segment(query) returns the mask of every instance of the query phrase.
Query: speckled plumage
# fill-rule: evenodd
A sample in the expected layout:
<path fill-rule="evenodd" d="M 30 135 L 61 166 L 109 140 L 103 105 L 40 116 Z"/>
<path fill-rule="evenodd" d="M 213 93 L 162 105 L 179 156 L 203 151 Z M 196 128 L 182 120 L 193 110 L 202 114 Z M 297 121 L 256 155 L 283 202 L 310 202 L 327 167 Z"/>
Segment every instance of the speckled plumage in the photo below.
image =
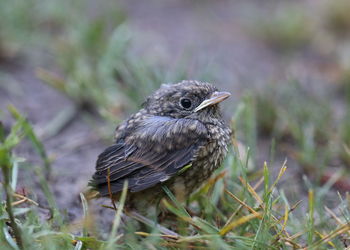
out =
<path fill-rule="evenodd" d="M 231 131 L 222 119 L 218 103 L 227 98 L 230 94 L 226 92 L 219 92 L 212 84 L 195 81 L 183 81 L 176 84 L 164 84 L 152 95 L 148 97 L 141 110 L 119 125 L 116 130 L 115 139 L 115 144 L 105 150 L 99 157 L 96 164 L 96 171 L 90 184 L 103 196 L 109 195 L 108 189 L 107 176 L 109 172 L 112 193 L 116 198 L 121 191 L 124 183 L 127 179 L 129 192 L 126 206 L 142 211 L 147 207 L 157 204 L 165 194 L 160 186 L 165 185 L 173 191 L 179 199 L 185 199 L 209 177 L 215 169 L 219 167 L 226 153 L 230 138 Z"/>

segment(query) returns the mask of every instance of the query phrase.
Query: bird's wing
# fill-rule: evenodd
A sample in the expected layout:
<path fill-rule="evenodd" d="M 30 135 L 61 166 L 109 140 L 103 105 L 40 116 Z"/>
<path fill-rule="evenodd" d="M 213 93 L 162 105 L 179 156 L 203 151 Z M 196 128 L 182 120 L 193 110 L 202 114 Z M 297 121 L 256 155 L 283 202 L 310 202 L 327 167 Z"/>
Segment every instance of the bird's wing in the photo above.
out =
<path fill-rule="evenodd" d="M 122 140 L 120 140 L 114 145 L 106 149 L 99 157 L 96 164 L 96 172 L 93 177 L 92 184 L 100 193 L 103 197 L 108 194 L 108 189 L 107 176 L 109 176 L 112 193 L 116 193 L 122 190 L 124 181 L 128 179 L 128 187 L 131 192 L 137 192 L 153 186 L 160 182 L 164 182 L 179 172 L 184 167 L 190 164 L 198 147 L 204 144 L 208 135 L 206 127 L 198 121 L 190 119 L 175 119 L 156 116 L 152 116 L 138 122 L 135 129 Z"/>

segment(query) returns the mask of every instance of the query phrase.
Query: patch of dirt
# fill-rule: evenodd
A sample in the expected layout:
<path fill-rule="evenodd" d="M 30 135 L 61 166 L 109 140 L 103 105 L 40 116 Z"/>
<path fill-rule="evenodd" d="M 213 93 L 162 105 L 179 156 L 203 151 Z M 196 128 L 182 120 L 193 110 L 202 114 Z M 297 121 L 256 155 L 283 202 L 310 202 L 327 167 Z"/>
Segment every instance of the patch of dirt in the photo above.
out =
<path fill-rule="evenodd" d="M 79 193 L 87 189 L 87 183 L 94 170 L 94 164 L 98 155 L 106 145 L 103 144 L 95 133 L 93 127 L 87 123 L 83 116 L 78 116 L 75 120 L 56 136 L 42 140 L 49 156 L 52 160 L 52 178 L 49 183 L 55 195 L 59 207 L 68 211 L 72 219 L 80 215 L 82 210 Z M 35 77 L 35 68 L 19 66 L 15 68 L 8 68 L 6 72 L 11 75 L 11 86 L 2 81 L 2 88 L 0 88 L 0 108 L 4 113 L 2 119 L 6 127 L 9 127 L 13 121 L 5 108 L 10 104 L 14 105 L 20 112 L 26 115 L 36 131 L 39 132 L 43 128 L 63 110 L 68 108 L 73 105 L 71 101 L 64 96 L 48 86 Z M 34 165 L 41 163 L 29 142 L 18 148 L 16 153 L 25 158 Z M 26 180 L 18 181 L 18 189 L 26 188 Z M 33 194 L 39 193 L 33 189 Z M 43 198 L 40 194 L 39 199 Z M 29 177 L 25 175 L 22 177 Z"/>

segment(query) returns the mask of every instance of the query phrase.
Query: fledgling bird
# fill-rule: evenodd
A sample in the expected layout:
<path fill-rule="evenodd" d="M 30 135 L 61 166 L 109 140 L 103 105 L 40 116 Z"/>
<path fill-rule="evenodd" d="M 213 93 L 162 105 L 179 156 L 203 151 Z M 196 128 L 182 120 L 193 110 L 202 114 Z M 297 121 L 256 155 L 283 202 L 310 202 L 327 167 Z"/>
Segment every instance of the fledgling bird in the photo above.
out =
<path fill-rule="evenodd" d="M 109 176 L 110 190 L 114 197 L 118 197 L 122 191 L 124 182 L 128 181 L 128 193 L 125 205 L 130 209 L 135 209 L 141 212 L 146 210 L 150 206 L 157 205 L 165 195 L 161 185 L 167 186 L 178 198 L 183 201 L 205 181 L 209 178 L 213 171 L 219 167 L 227 151 L 230 140 L 231 130 L 224 122 L 218 104 L 230 96 L 229 92 L 220 92 L 210 83 L 189 80 L 174 84 L 164 84 L 145 101 L 142 109 L 123 122 L 117 127 L 115 137 L 115 144 L 107 148 L 104 152 L 100 154 L 96 163 L 96 171 L 92 178 L 90 185 L 99 192 L 99 196 L 108 196 L 109 192 L 107 176 Z"/>

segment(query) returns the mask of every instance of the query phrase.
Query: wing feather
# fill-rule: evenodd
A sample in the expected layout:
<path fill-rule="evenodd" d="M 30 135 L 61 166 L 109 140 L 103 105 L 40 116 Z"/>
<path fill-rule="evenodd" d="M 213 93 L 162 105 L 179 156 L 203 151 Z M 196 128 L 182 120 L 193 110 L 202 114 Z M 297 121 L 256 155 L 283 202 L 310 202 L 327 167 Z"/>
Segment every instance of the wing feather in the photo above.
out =
<path fill-rule="evenodd" d="M 112 194 L 122 191 L 123 183 L 128 180 L 128 187 L 131 192 L 137 192 L 151 187 L 159 183 L 164 182 L 175 175 L 180 170 L 191 162 L 198 147 L 204 144 L 207 139 L 207 131 L 204 125 L 196 121 L 188 119 L 175 119 L 151 116 L 140 122 L 132 134 L 123 138 L 118 140 L 115 145 L 108 147 L 98 158 L 96 165 L 96 170 L 92 180 L 92 185 L 99 191 L 102 196 L 108 195 L 108 187 L 107 178 L 108 172 L 111 183 Z M 190 124 L 196 122 L 196 129 L 190 131 L 192 140 L 187 140 L 189 131 L 184 128 Z M 166 146 L 173 142 L 174 138 L 182 139 L 182 143 L 171 149 Z"/>

